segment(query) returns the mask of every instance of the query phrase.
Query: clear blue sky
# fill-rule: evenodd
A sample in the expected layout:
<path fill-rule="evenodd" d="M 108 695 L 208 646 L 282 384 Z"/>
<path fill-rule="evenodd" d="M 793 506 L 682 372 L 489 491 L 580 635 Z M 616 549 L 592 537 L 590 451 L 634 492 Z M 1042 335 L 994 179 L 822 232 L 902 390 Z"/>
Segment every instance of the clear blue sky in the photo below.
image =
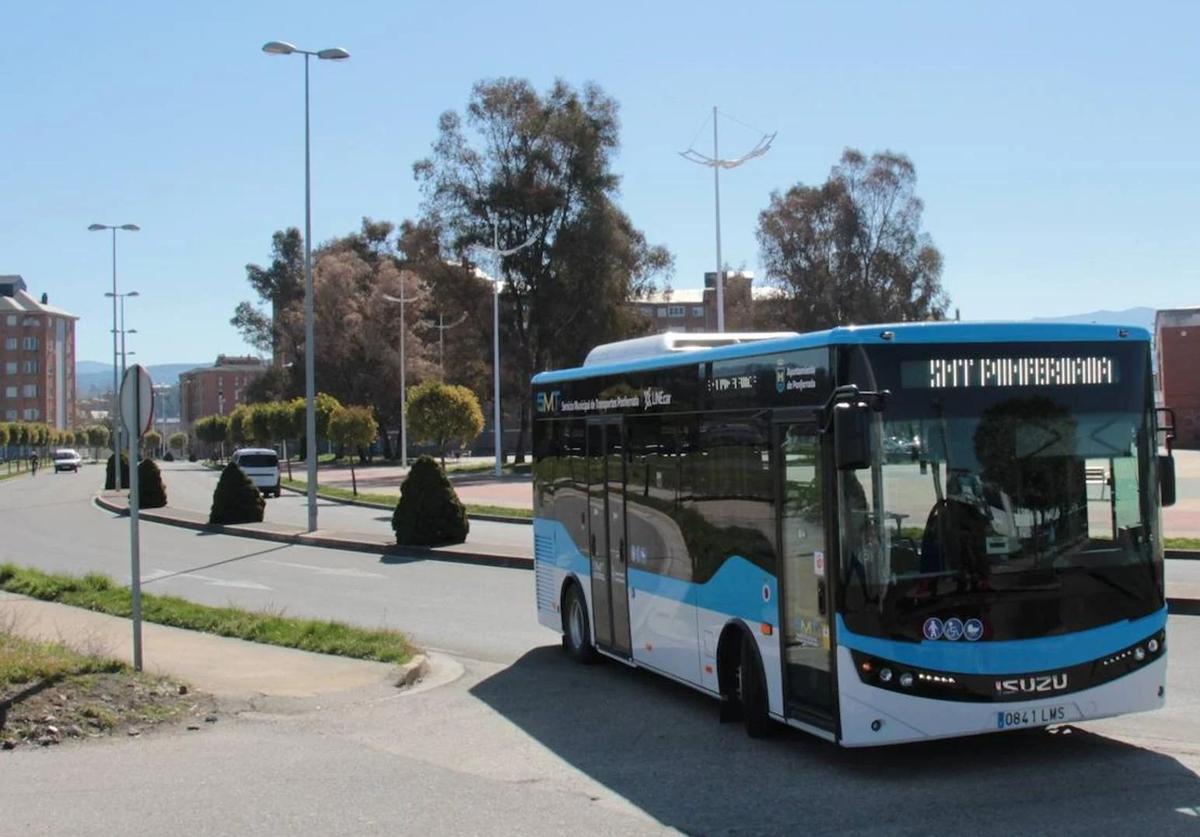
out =
<path fill-rule="evenodd" d="M 462 108 L 474 80 L 502 75 L 528 77 L 542 90 L 556 78 L 597 82 L 622 104 L 622 205 L 652 242 L 667 244 L 677 258 L 674 287 L 697 287 L 714 260 L 711 174 L 678 158 L 714 104 L 747 123 L 780 133 L 772 152 L 722 179 L 724 256 L 734 266 L 758 267 L 755 221 L 773 189 L 823 180 L 844 147 L 904 152 L 916 162 L 926 227 L 945 256 L 944 284 L 965 318 L 1022 318 L 1116 307 L 1200 305 L 1195 208 L 1199 194 L 1200 6 L 1190 3 L 911 3 L 421 2 L 323 3 L 279 2 L 9 4 L 1 16 L 6 36 L 0 55 L 0 273 L 21 273 L 34 291 L 79 315 L 78 358 L 110 358 L 109 238 L 85 231 L 88 223 L 138 223 L 144 229 L 119 241 L 120 288 L 144 294 L 129 304 L 130 345 L 142 363 L 206 360 L 244 347 L 228 322 L 236 301 L 250 296 L 243 265 L 266 260 L 272 231 L 303 222 L 302 60 L 263 55 L 261 43 L 280 38 L 310 49 L 343 45 L 353 56 L 347 63 L 313 63 L 314 238 L 319 241 L 356 229 L 362 216 L 396 220 L 417 215 L 420 200 L 410 165 L 428 152 L 439 112 Z M 721 145 L 730 152 L 754 143 L 755 133 L 727 122 Z"/>

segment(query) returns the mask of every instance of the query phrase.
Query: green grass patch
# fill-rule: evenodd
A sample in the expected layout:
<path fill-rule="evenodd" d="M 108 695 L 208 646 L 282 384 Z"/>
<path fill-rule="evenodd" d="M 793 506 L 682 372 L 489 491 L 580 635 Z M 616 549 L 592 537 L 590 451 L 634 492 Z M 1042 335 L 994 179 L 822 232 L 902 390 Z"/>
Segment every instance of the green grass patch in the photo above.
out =
<path fill-rule="evenodd" d="M 394 508 L 399 499 L 398 494 L 382 494 L 362 492 L 354 495 L 351 489 L 331 486 L 318 486 L 318 497 L 361 503 L 374 503 Z M 465 504 L 468 515 L 485 515 L 511 517 L 517 519 L 531 519 L 533 514 L 531 509 L 518 508 L 483 504 Z M 306 490 L 308 484 L 302 481 L 282 479 L 282 485 L 302 492 Z"/>
<path fill-rule="evenodd" d="M 142 617 L 149 622 L 269 644 L 316 652 L 390 663 L 403 663 L 411 657 L 412 649 L 405 636 L 399 632 L 385 629 L 361 629 L 343 623 L 285 617 L 282 613 L 254 612 L 232 607 L 212 607 L 198 604 L 176 597 L 142 593 Z M 10 592 L 127 618 L 131 616 L 131 592 L 105 576 L 93 573 L 80 577 L 49 573 L 0 563 L 0 588 Z"/>
<path fill-rule="evenodd" d="M 4 632 L 0 632 L 0 691 L 14 685 L 46 680 L 55 680 L 71 675 L 122 671 L 125 667 L 120 662 L 85 655 L 72 650 L 61 644 L 35 642 Z"/>
<path fill-rule="evenodd" d="M 1164 547 L 1168 549 L 1189 549 L 1200 550 L 1200 538 L 1188 537 L 1164 537 Z"/>

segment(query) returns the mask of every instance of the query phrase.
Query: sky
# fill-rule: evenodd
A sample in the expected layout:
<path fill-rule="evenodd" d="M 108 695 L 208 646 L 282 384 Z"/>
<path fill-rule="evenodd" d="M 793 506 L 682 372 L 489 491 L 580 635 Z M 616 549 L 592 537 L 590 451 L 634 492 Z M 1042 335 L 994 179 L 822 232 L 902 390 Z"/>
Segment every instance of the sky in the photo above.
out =
<path fill-rule="evenodd" d="M 757 2 L 395 2 L 214 2 L 183 4 L 131 0 L 118 4 L 10 3 L 0 7 L 6 45 L 0 52 L 0 274 L 21 273 L 32 291 L 78 315 L 77 359 L 111 360 L 111 238 L 87 225 L 137 223 L 142 231 L 118 234 L 118 290 L 140 292 L 126 307 L 130 363 L 210 362 L 219 354 L 248 350 L 228 321 L 238 300 L 251 298 L 244 265 L 268 262 L 271 234 L 304 221 L 302 58 L 262 54 L 263 42 L 282 39 L 307 49 L 344 46 L 351 59 L 311 65 L 313 237 L 317 243 L 358 229 L 362 216 L 397 221 L 420 214 L 421 196 L 411 164 L 428 155 L 440 112 L 463 109 L 476 80 L 515 75 L 544 90 L 556 79 L 597 83 L 621 105 L 620 204 L 652 243 L 665 244 L 675 256 L 674 288 L 698 287 L 715 262 L 711 171 L 679 158 L 715 105 L 731 117 L 720 122 L 722 155 L 749 149 L 763 132 L 779 132 L 770 153 L 721 176 L 723 252 L 726 263 L 758 272 L 757 218 L 774 190 L 823 182 L 845 147 L 906 153 L 916 165 L 924 228 L 944 255 L 943 284 L 963 319 L 1026 318 L 1141 306 L 1200 306 L 1195 209 L 1199 190 L 1200 3 Z M 711 135 L 702 131 L 696 147 L 711 152 Z"/>

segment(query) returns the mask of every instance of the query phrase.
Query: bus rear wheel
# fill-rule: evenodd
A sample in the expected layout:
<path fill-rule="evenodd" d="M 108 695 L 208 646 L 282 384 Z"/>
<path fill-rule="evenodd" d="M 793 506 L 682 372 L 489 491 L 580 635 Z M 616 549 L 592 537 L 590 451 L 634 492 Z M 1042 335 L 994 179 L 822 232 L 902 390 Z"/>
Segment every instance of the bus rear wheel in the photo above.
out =
<path fill-rule="evenodd" d="M 579 662 L 587 664 L 595 662 L 598 658 L 591 639 L 590 628 L 586 603 L 578 584 L 570 583 L 564 595 L 562 609 L 563 633 L 563 645 L 568 654 Z"/>

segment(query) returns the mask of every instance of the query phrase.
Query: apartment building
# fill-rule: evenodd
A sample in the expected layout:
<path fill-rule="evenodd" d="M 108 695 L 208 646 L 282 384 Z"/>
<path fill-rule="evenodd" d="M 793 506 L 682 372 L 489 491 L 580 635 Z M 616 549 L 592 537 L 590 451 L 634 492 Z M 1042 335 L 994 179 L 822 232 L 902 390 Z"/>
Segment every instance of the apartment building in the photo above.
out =
<path fill-rule="evenodd" d="M 269 367 L 265 361 L 253 356 L 222 355 L 218 356 L 212 367 L 201 367 L 182 373 L 179 378 L 180 420 L 182 428 L 189 431 L 196 420 L 209 415 L 228 415 L 243 399 L 244 390 L 254 379 L 268 371 Z"/>
<path fill-rule="evenodd" d="M 0 275 L 0 421 L 19 421 L 44 423 L 58 429 L 67 429 L 72 426 L 75 410 L 75 324 L 78 317 L 49 304 L 48 294 L 42 294 L 40 300 L 29 294 L 26 283 L 20 275 Z"/>
<path fill-rule="evenodd" d="M 646 299 L 632 300 L 627 304 L 650 321 L 652 332 L 714 332 L 718 331 L 716 299 L 716 271 L 704 273 L 704 288 L 673 290 L 652 295 Z M 725 271 L 723 289 L 727 331 L 752 330 L 753 313 L 751 301 L 769 293 L 770 289 L 753 289 L 754 273 L 746 271 Z"/>
<path fill-rule="evenodd" d="M 1157 311 L 1155 325 L 1155 343 L 1159 386 L 1163 404 L 1175 412 L 1177 437 L 1176 443 L 1180 448 L 1200 449 L 1200 307 L 1161 310 Z"/>

